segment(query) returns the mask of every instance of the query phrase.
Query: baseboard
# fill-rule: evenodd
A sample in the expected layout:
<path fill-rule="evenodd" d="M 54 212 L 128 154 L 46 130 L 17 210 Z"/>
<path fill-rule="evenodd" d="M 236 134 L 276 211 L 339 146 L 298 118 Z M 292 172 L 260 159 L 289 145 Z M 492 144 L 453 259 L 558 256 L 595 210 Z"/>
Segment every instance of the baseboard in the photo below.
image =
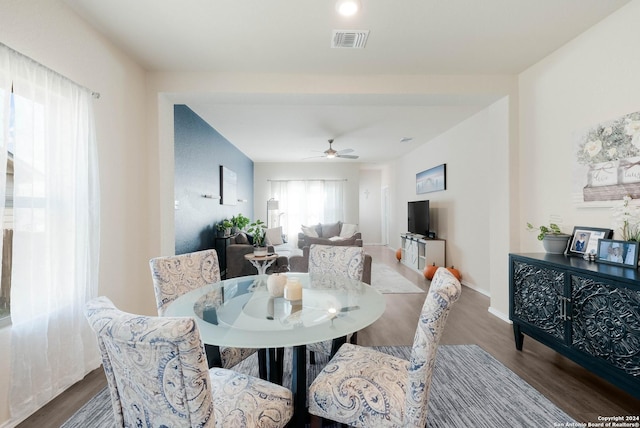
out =
<path fill-rule="evenodd" d="M 488 307 L 488 312 L 502 320 L 509 324 L 512 324 L 512 321 L 508 318 L 510 317 L 492 307 Z"/>
<path fill-rule="evenodd" d="M 462 280 L 461 283 L 463 285 L 473 290 L 490 298 L 491 296 L 489 292 L 474 285 L 466 282 L 467 281 Z"/>

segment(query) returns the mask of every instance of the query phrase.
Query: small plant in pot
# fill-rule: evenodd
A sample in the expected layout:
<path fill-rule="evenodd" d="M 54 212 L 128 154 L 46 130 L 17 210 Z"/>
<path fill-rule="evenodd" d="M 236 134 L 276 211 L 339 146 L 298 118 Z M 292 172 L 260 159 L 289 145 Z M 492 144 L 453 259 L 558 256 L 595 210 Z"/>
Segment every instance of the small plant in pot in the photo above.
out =
<path fill-rule="evenodd" d="M 544 247 L 547 252 L 551 254 L 564 254 L 571 236 L 571 235 L 562 232 L 558 225 L 554 223 L 550 223 L 549 225 L 542 225 L 538 227 L 534 227 L 531 223 L 527 223 L 527 229 L 530 231 L 535 231 L 540 233 L 537 235 L 538 240 L 542 241 Z"/>
<path fill-rule="evenodd" d="M 230 235 L 232 226 L 233 226 L 231 221 L 227 219 L 224 219 L 217 224 L 216 227 L 219 236 L 223 237 L 228 236 Z"/>
<path fill-rule="evenodd" d="M 231 222 L 236 233 L 242 230 L 248 225 L 250 224 L 250 219 L 242 214 L 242 213 L 237 214 L 239 215 L 234 216 L 231 218 Z"/>
<path fill-rule="evenodd" d="M 259 256 L 267 256 L 267 248 L 265 242 L 266 224 L 258 219 L 249 225 L 247 232 L 252 236 L 254 248 L 254 255 Z"/>

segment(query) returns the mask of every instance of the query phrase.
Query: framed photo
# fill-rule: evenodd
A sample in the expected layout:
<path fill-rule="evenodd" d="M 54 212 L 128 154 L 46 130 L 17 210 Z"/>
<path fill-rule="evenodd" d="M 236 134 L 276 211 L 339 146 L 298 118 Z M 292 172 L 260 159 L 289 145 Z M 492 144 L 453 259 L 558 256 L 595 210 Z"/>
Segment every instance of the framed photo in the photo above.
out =
<path fill-rule="evenodd" d="M 626 267 L 637 268 L 639 243 L 635 241 L 622 241 L 606 239 L 600 239 L 598 242 L 597 261 L 603 263 L 622 266 Z"/>
<path fill-rule="evenodd" d="M 237 196 L 236 192 L 237 180 L 237 176 L 235 172 L 221 165 L 220 168 L 220 191 L 221 197 L 220 204 L 225 205 L 237 205 Z"/>
<path fill-rule="evenodd" d="M 613 230 L 611 229 L 576 226 L 573 231 L 573 235 L 567 252 L 568 255 L 584 256 L 588 254 L 597 255 L 598 253 L 598 239 L 610 239 L 613 235 Z"/>
<path fill-rule="evenodd" d="M 419 194 L 432 192 L 446 190 L 446 164 L 441 164 L 441 165 L 431 168 L 416 174 L 416 193 Z"/>

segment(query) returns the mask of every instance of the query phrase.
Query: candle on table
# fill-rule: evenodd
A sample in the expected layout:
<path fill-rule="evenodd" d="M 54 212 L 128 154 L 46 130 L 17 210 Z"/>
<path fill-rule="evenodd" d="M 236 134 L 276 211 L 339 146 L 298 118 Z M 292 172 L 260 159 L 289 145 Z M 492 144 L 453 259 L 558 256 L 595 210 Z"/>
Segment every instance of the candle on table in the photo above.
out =
<path fill-rule="evenodd" d="M 287 280 L 285 287 L 284 294 L 285 299 L 292 301 L 302 300 L 302 286 L 298 279 L 299 278 L 291 278 Z"/>

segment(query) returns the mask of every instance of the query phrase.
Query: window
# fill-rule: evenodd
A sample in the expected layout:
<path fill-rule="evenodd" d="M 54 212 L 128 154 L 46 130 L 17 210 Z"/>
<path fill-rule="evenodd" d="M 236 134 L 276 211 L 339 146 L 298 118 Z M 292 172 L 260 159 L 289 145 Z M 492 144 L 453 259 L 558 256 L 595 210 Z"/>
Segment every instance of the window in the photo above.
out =
<path fill-rule="evenodd" d="M 320 223 L 330 223 L 344 220 L 344 186 L 345 180 L 272 180 L 271 185 L 271 197 L 279 201 L 279 211 L 282 215 L 281 224 L 290 241 L 297 246 L 297 236 L 300 231 L 301 225 L 314 225 Z"/>

